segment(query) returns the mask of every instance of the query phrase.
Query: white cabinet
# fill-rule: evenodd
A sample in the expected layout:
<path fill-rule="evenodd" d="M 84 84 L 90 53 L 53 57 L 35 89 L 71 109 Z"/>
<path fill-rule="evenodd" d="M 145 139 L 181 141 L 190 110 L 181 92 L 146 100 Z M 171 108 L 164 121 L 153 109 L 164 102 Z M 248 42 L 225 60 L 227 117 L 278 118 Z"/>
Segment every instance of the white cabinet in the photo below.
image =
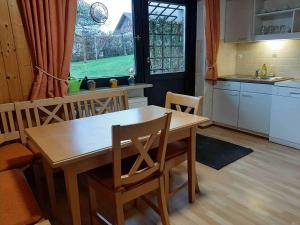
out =
<path fill-rule="evenodd" d="M 270 120 L 270 114 L 272 98 L 272 85 L 226 81 L 219 82 L 214 86 L 213 103 L 213 121 L 229 126 L 251 131 L 262 134 L 269 134 Z"/>
<path fill-rule="evenodd" d="M 226 0 L 225 23 L 225 42 L 240 42 L 251 41 L 253 36 L 253 23 L 254 5 L 254 1 L 252 0 Z"/>
<path fill-rule="evenodd" d="M 129 98 L 128 100 L 129 106 L 130 109 L 135 108 L 143 107 L 148 105 L 148 98 L 146 97 L 137 97 L 133 98 Z"/>
<path fill-rule="evenodd" d="M 274 94 L 272 100 L 271 120 L 270 131 L 270 140 L 274 142 L 286 145 L 300 149 L 300 89 L 292 88 L 278 87 L 274 87 Z"/>
<path fill-rule="evenodd" d="M 239 116 L 238 125 L 239 128 L 245 129 L 265 134 L 269 134 L 270 120 L 270 112 L 271 106 L 272 96 L 268 94 L 255 93 L 247 92 L 241 92 L 240 95 Z"/>
<path fill-rule="evenodd" d="M 213 121 L 220 123 L 225 124 L 236 127 L 238 122 L 238 117 L 239 97 L 239 91 L 227 90 L 218 89 L 214 89 L 213 98 Z"/>

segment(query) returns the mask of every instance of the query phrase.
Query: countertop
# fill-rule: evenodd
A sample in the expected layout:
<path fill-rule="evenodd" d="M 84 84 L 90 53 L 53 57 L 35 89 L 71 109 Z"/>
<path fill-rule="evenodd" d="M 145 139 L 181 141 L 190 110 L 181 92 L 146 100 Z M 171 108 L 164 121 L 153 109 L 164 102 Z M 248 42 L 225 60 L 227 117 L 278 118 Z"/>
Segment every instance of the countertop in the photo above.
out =
<path fill-rule="evenodd" d="M 231 75 L 229 76 L 222 76 L 218 78 L 218 80 L 229 81 L 245 82 L 249 83 L 253 83 L 268 84 L 273 85 L 278 82 L 289 80 L 292 78 L 286 77 L 275 77 L 264 79 L 256 78 L 252 75 Z"/>

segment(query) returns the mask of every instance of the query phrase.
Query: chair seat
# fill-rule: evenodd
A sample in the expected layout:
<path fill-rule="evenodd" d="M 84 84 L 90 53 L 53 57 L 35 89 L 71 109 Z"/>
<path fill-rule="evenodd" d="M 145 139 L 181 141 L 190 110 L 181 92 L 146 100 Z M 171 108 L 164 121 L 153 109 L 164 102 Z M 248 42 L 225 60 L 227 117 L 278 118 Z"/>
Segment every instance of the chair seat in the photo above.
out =
<path fill-rule="evenodd" d="M 86 174 L 90 177 L 89 178 L 94 180 L 98 183 L 104 186 L 108 189 L 113 191 L 114 186 L 113 179 L 113 169 L 112 164 L 109 164 L 93 170 L 90 171 Z M 131 168 L 136 158 L 136 156 L 133 156 L 122 160 L 122 174 L 127 174 Z M 139 184 L 137 183 L 135 184 L 128 185 L 122 187 L 126 188 L 124 187 L 128 188 Z"/>
<path fill-rule="evenodd" d="M 167 164 L 167 161 L 180 155 L 187 153 L 187 148 L 188 146 L 186 141 L 185 140 L 181 140 L 179 141 L 178 141 L 171 143 L 168 144 L 167 147 L 165 159 L 165 160 Z M 154 148 L 150 150 L 149 154 L 152 158 L 155 157 L 156 153 L 158 150 L 158 148 Z"/>
<path fill-rule="evenodd" d="M 23 167 L 31 163 L 32 159 L 33 159 L 33 155 L 31 151 L 23 145 L 19 143 L 13 143 L 15 144 L 10 144 L 0 147 L 0 172 L 6 170 L 14 169 Z"/>
<path fill-rule="evenodd" d="M 29 224 L 33 224 L 37 222 L 41 219 L 41 213 L 31 190 L 24 176 L 21 171 L 17 170 L 9 170 L 7 171 L 0 172 L 0 178 L 1 182 L 0 189 L 0 218 L 1 224 L 10 225 Z"/>
<path fill-rule="evenodd" d="M 179 141 L 178 141 L 171 143 L 167 145 L 166 156 L 166 161 L 176 157 L 183 154 L 187 153 L 188 144 L 185 140 L 181 140 Z"/>

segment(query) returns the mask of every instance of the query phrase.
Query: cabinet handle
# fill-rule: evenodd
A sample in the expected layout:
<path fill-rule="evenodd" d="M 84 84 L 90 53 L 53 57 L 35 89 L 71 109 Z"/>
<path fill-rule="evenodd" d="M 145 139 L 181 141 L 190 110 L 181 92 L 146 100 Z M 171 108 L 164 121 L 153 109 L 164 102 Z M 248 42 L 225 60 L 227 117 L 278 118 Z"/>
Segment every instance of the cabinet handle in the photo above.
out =
<path fill-rule="evenodd" d="M 230 96 L 239 96 L 236 94 L 227 94 Z"/>
<path fill-rule="evenodd" d="M 254 96 L 250 95 L 242 94 L 243 97 L 252 98 Z"/>
<path fill-rule="evenodd" d="M 288 94 L 293 95 L 300 95 L 300 92 L 291 92 Z"/>

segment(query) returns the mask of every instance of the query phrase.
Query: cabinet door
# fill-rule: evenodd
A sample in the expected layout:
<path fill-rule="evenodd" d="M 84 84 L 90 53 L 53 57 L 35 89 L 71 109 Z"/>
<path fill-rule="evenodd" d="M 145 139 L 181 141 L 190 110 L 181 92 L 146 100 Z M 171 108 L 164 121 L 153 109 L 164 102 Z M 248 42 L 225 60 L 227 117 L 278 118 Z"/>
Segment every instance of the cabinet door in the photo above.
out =
<path fill-rule="evenodd" d="M 226 0 L 225 23 L 225 42 L 244 42 L 252 40 L 253 34 L 253 29 L 254 7 L 254 0 Z"/>
<path fill-rule="evenodd" d="M 283 96 L 273 96 L 272 108 L 271 115 L 271 124 L 270 137 L 288 141 L 300 145 L 300 131 L 299 133 L 300 125 L 300 98 L 289 97 Z"/>
<path fill-rule="evenodd" d="M 237 126 L 238 118 L 239 97 L 239 92 L 237 91 L 224 90 L 218 89 L 214 89 L 213 98 L 213 121 L 228 125 L 235 127 Z"/>
<path fill-rule="evenodd" d="M 238 127 L 241 128 L 261 133 L 268 134 L 270 125 L 270 115 L 272 96 L 267 94 L 254 93 L 246 92 L 241 92 L 240 95 L 239 118 L 238 123 Z"/>

